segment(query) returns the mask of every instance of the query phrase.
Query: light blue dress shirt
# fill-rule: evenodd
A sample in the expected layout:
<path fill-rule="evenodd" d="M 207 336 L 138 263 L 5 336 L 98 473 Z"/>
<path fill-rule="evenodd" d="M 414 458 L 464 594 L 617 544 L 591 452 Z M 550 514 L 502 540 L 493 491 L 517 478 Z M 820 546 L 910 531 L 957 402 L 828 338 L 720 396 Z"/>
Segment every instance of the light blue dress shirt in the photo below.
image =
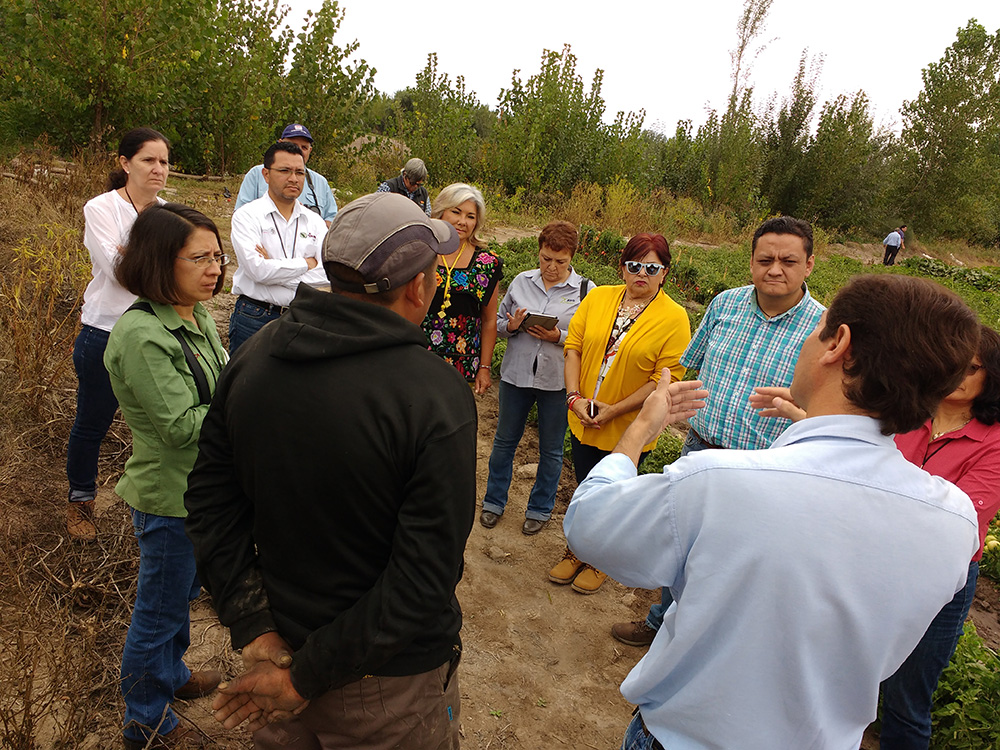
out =
<path fill-rule="evenodd" d="M 789 386 L 803 341 L 815 328 L 825 308 L 810 296 L 807 287 L 802 299 L 785 313 L 769 318 L 761 311 L 756 299 L 755 288 L 751 285 L 724 291 L 712 300 L 699 327 L 680 360 L 684 366 L 697 371 L 710 395 L 707 405 L 689 421 L 692 428 L 707 442 L 726 448 L 745 449 L 762 449 L 768 447 L 791 422 L 784 419 L 762 417 L 748 402 L 755 386 Z"/>
<path fill-rule="evenodd" d="M 512 281 L 498 307 L 497 320 L 498 336 L 509 339 L 501 366 L 501 380 L 521 388 L 531 388 L 547 391 L 558 391 L 565 388 L 563 347 L 571 318 L 579 306 L 581 288 L 584 278 L 571 269 L 569 279 L 546 290 L 539 268 L 519 273 Z M 525 308 L 530 313 L 538 313 L 558 317 L 557 327 L 561 333 L 558 343 L 542 341 L 521 330 L 509 333 L 507 314 L 513 315 L 520 308 Z"/>
<path fill-rule="evenodd" d="M 319 214 L 325 221 L 331 221 L 336 216 L 338 208 L 331 188 L 326 178 L 317 172 L 307 167 L 307 172 L 311 181 L 306 181 L 298 200 L 306 209 L 314 205 L 319 208 Z M 234 212 L 246 204 L 267 194 L 267 185 L 262 173 L 263 165 L 257 165 L 247 172 L 241 185 L 234 208 Z"/>
<path fill-rule="evenodd" d="M 978 543 L 976 516 L 971 501 L 959 488 L 908 463 L 872 418 L 845 415 L 809 418 L 790 426 L 767 451 L 705 450 L 680 459 L 659 474 L 638 476 L 629 458 L 617 453 L 603 459 L 576 491 L 563 523 L 573 553 L 627 586 L 653 589 L 668 585 L 675 597 L 649 650 L 621 685 L 624 698 L 639 705 L 646 727 L 668 750 L 857 750 L 865 727 L 875 718 L 879 683 L 896 670 L 921 638 L 932 619 L 963 584 Z"/>

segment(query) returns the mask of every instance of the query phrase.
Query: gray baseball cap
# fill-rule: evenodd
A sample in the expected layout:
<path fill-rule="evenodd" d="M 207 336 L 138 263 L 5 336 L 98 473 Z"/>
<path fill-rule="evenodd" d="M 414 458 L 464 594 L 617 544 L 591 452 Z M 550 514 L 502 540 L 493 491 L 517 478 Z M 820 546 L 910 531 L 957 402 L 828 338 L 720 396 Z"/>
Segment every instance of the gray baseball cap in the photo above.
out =
<path fill-rule="evenodd" d="M 343 291 L 374 294 L 402 287 L 430 265 L 436 255 L 453 253 L 459 246 L 459 238 L 453 227 L 445 221 L 430 218 L 409 198 L 393 193 L 374 193 L 357 199 L 338 211 L 324 240 L 322 257 L 324 262 L 336 262 L 358 271 L 365 280 L 364 284 L 350 284 L 331 277 L 331 287 Z"/>

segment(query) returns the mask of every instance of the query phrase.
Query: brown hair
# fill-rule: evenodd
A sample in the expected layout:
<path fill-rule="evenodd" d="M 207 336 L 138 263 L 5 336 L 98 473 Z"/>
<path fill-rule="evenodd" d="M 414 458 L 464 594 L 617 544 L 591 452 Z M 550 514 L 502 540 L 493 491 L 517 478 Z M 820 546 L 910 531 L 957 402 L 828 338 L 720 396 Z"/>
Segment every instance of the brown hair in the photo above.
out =
<path fill-rule="evenodd" d="M 554 220 L 545 225 L 538 237 L 539 251 L 545 245 L 555 252 L 569 251 L 571 258 L 575 255 L 579 240 L 577 228 L 572 223 L 562 220 Z"/>
<path fill-rule="evenodd" d="M 218 230 L 213 221 L 199 211 L 179 203 L 167 203 L 162 205 L 154 205 L 142 211 L 131 228 L 129 239 L 121 258 L 115 269 L 115 277 L 119 284 L 133 294 L 161 304 L 178 305 L 175 278 L 175 258 L 188 242 L 195 229 L 202 228 L 210 231 L 215 235 L 221 254 L 222 245 Z M 226 275 L 224 271 L 219 275 L 213 294 L 217 294 L 222 290 Z"/>
<path fill-rule="evenodd" d="M 941 400 L 960 384 L 979 344 L 980 328 L 976 315 L 956 294 L 933 282 L 900 275 L 867 275 L 853 277 L 837 294 L 826 313 L 825 325 L 819 336 L 821 340 L 829 340 L 842 324 L 850 328 L 850 354 L 843 370 L 848 379 L 843 392 L 850 402 L 880 420 L 882 433 L 887 435 L 911 431 L 917 428 L 933 415 Z"/>

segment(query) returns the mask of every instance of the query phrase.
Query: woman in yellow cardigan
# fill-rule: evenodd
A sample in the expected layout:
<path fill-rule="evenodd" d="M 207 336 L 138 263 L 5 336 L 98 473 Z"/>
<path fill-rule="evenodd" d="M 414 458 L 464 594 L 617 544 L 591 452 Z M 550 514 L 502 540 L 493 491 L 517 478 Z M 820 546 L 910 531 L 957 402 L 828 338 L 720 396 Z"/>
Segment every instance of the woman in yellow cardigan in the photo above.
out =
<path fill-rule="evenodd" d="M 588 294 L 571 321 L 564 347 L 566 384 L 573 459 L 577 483 L 582 482 L 593 467 L 613 450 L 621 436 L 637 415 L 646 397 L 654 390 L 664 368 L 669 368 L 673 382 L 682 378 L 685 370 L 679 360 L 691 338 L 689 318 L 683 308 L 662 292 L 671 259 L 668 243 L 662 235 L 643 233 L 631 238 L 622 252 L 621 267 L 624 285 L 597 287 Z M 576 558 L 567 546 L 563 559 L 548 573 L 551 582 L 570 585 L 581 594 L 596 593 L 607 576 Z M 656 446 L 656 439 L 644 447 L 644 456 Z"/>

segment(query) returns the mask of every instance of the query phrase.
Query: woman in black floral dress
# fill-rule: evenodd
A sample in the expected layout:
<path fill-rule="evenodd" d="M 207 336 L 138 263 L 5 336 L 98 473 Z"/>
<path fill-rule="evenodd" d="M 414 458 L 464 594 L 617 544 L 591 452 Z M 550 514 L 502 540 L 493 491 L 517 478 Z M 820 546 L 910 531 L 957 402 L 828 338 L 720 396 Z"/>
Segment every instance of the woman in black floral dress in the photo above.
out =
<path fill-rule="evenodd" d="M 432 217 L 447 221 L 455 227 L 461 241 L 459 249 L 454 253 L 440 258 L 437 292 L 422 326 L 430 344 L 429 348 L 455 367 L 474 387 L 476 394 L 483 394 L 492 384 L 490 369 L 497 336 L 496 320 L 498 300 L 498 284 L 502 277 L 502 261 L 484 249 L 486 244 L 479 233 L 484 223 L 485 205 L 481 192 L 476 188 L 461 182 L 444 187 L 433 204 Z"/>

